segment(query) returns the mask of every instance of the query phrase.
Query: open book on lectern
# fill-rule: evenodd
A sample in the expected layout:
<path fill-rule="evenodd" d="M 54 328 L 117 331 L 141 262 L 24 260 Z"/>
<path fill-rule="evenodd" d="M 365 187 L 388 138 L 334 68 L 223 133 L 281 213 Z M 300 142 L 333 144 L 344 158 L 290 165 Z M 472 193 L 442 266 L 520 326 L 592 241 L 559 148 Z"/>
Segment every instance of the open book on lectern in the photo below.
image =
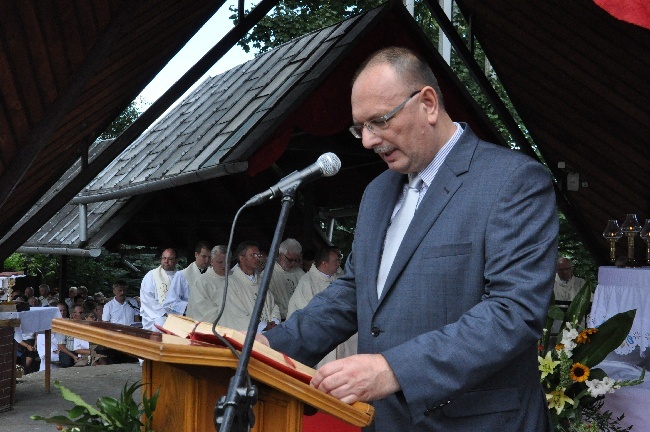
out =
<path fill-rule="evenodd" d="M 188 339 L 209 343 L 224 347 L 224 343 L 212 333 L 213 323 L 197 321 L 187 317 L 173 314 L 169 314 L 163 326 L 155 326 L 163 332 Z M 255 340 L 251 353 L 252 357 L 305 383 L 309 384 L 316 370 L 294 360 L 284 354 L 256 341 Z M 227 327 L 216 326 L 215 331 L 238 350 L 242 349 L 245 339 L 245 334 Z"/>

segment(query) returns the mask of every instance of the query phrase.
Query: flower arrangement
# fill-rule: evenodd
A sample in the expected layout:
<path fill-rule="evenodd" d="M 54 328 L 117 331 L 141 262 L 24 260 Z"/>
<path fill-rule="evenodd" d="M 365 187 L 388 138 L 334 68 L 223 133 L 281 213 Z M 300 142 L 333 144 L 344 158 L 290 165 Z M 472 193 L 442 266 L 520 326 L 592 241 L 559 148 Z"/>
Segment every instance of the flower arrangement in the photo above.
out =
<path fill-rule="evenodd" d="M 613 316 L 597 328 L 585 328 L 582 324 L 585 320 L 586 313 L 591 295 L 591 283 L 586 283 L 565 312 L 554 305 L 550 309 L 543 338 L 540 342 L 538 359 L 541 379 L 556 432 L 619 431 L 628 431 L 631 427 L 624 429 L 619 426 L 619 421 L 624 417 L 612 418 L 611 412 L 601 410 L 605 395 L 625 386 L 637 385 L 643 382 L 645 369 L 638 380 L 628 381 L 617 381 L 607 376 L 603 370 L 595 367 L 611 352 L 621 344 L 631 328 L 636 311 L 632 310 Z M 563 322 L 555 344 L 550 346 L 550 329 L 555 319 Z"/>
<path fill-rule="evenodd" d="M 75 404 L 73 408 L 68 411 L 68 416 L 59 415 L 48 418 L 32 414 L 31 419 L 58 425 L 56 429 L 71 432 L 87 432 L 100 431 L 105 432 L 109 431 L 120 432 L 153 432 L 151 425 L 158 398 L 159 390 L 150 398 L 143 394 L 141 403 L 137 403 L 133 397 L 136 390 L 142 387 L 142 383 L 125 384 L 119 399 L 108 397 L 102 397 L 97 400 L 97 409 L 87 403 L 79 396 L 56 381 L 53 385 L 60 390 L 63 398 Z"/>

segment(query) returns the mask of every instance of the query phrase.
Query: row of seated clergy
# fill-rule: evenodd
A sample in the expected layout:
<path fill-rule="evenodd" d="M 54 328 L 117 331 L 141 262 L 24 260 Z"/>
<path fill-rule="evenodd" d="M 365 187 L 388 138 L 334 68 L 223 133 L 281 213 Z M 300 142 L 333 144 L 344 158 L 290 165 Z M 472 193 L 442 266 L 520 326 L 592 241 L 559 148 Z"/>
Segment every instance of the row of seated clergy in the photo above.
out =
<path fill-rule="evenodd" d="M 323 248 L 317 253 L 313 264 L 309 271 L 301 277 L 294 293 L 289 302 L 287 318 L 288 318 L 297 311 L 305 307 L 313 297 L 323 291 L 333 280 L 337 279 L 340 273 L 341 257 L 339 248 L 333 246 Z M 357 334 L 355 334 L 345 342 L 341 344 L 328 354 L 316 365 L 316 369 L 330 361 L 350 356 L 357 353 Z"/>
<path fill-rule="evenodd" d="M 147 273 L 141 284 L 140 298 L 143 329 L 159 331 L 156 326 L 162 326 L 168 313 L 184 314 L 197 320 L 213 322 L 220 308 L 222 301 L 226 267 L 225 259 L 226 249 L 222 244 L 207 251 L 203 244 L 199 252 L 195 253 L 196 261 L 186 269 L 187 273 L 195 267 L 200 269 L 199 258 L 203 261 L 204 254 L 210 259 L 211 267 L 206 269 L 195 279 L 192 287 L 183 283 L 173 283 L 177 281 L 188 281 L 188 276 L 178 276 L 183 273 L 174 271 L 177 260 L 176 250 L 170 248 L 166 249 L 161 256 L 161 265 Z M 228 295 L 226 301 L 229 306 L 221 317 L 220 324 L 239 330 L 247 330 L 259 284 L 260 250 L 255 242 L 242 242 L 235 253 L 238 263 L 230 273 Z M 280 323 L 280 315 L 271 295 L 268 295 L 259 327 L 259 332 Z M 172 291 L 172 286 L 180 289 Z"/>

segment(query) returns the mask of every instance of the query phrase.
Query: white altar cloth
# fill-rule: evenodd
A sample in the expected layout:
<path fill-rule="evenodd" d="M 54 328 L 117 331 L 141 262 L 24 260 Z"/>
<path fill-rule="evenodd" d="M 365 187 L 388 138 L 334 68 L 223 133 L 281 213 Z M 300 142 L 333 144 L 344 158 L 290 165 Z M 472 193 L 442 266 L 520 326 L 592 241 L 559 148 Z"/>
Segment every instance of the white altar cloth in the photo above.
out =
<path fill-rule="evenodd" d="M 594 297 L 589 322 L 589 326 L 596 327 L 609 318 L 619 313 L 633 309 L 637 309 L 632 328 L 625 340 L 615 352 L 621 355 L 630 354 L 637 346 L 642 357 L 646 357 L 646 349 L 650 344 L 650 268 L 633 268 L 599 267 L 598 283 Z"/>

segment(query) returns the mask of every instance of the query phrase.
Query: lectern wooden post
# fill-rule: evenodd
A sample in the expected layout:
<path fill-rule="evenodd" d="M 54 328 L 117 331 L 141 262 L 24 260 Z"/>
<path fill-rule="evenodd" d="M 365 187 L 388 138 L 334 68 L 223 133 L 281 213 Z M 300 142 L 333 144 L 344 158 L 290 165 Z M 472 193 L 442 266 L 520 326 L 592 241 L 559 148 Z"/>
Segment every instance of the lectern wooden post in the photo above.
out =
<path fill-rule="evenodd" d="M 229 382 L 237 365 L 237 358 L 227 349 L 209 344 L 109 323 L 55 319 L 52 323 L 52 331 L 81 338 L 100 345 L 118 350 L 143 359 L 142 382 L 148 384 L 145 389 L 149 397 L 160 387 L 160 395 L 154 417 L 153 428 L 159 432 L 185 432 L 214 431 L 213 419 L 216 400 L 227 393 Z M 305 405 L 311 406 L 344 421 L 357 426 L 367 426 L 372 420 L 374 410 L 372 406 L 363 403 L 345 404 L 255 359 L 251 359 L 249 371 L 259 390 L 259 401 L 254 407 L 256 422 L 253 432 L 298 432 L 302 430 L 302 419 Z"/>

